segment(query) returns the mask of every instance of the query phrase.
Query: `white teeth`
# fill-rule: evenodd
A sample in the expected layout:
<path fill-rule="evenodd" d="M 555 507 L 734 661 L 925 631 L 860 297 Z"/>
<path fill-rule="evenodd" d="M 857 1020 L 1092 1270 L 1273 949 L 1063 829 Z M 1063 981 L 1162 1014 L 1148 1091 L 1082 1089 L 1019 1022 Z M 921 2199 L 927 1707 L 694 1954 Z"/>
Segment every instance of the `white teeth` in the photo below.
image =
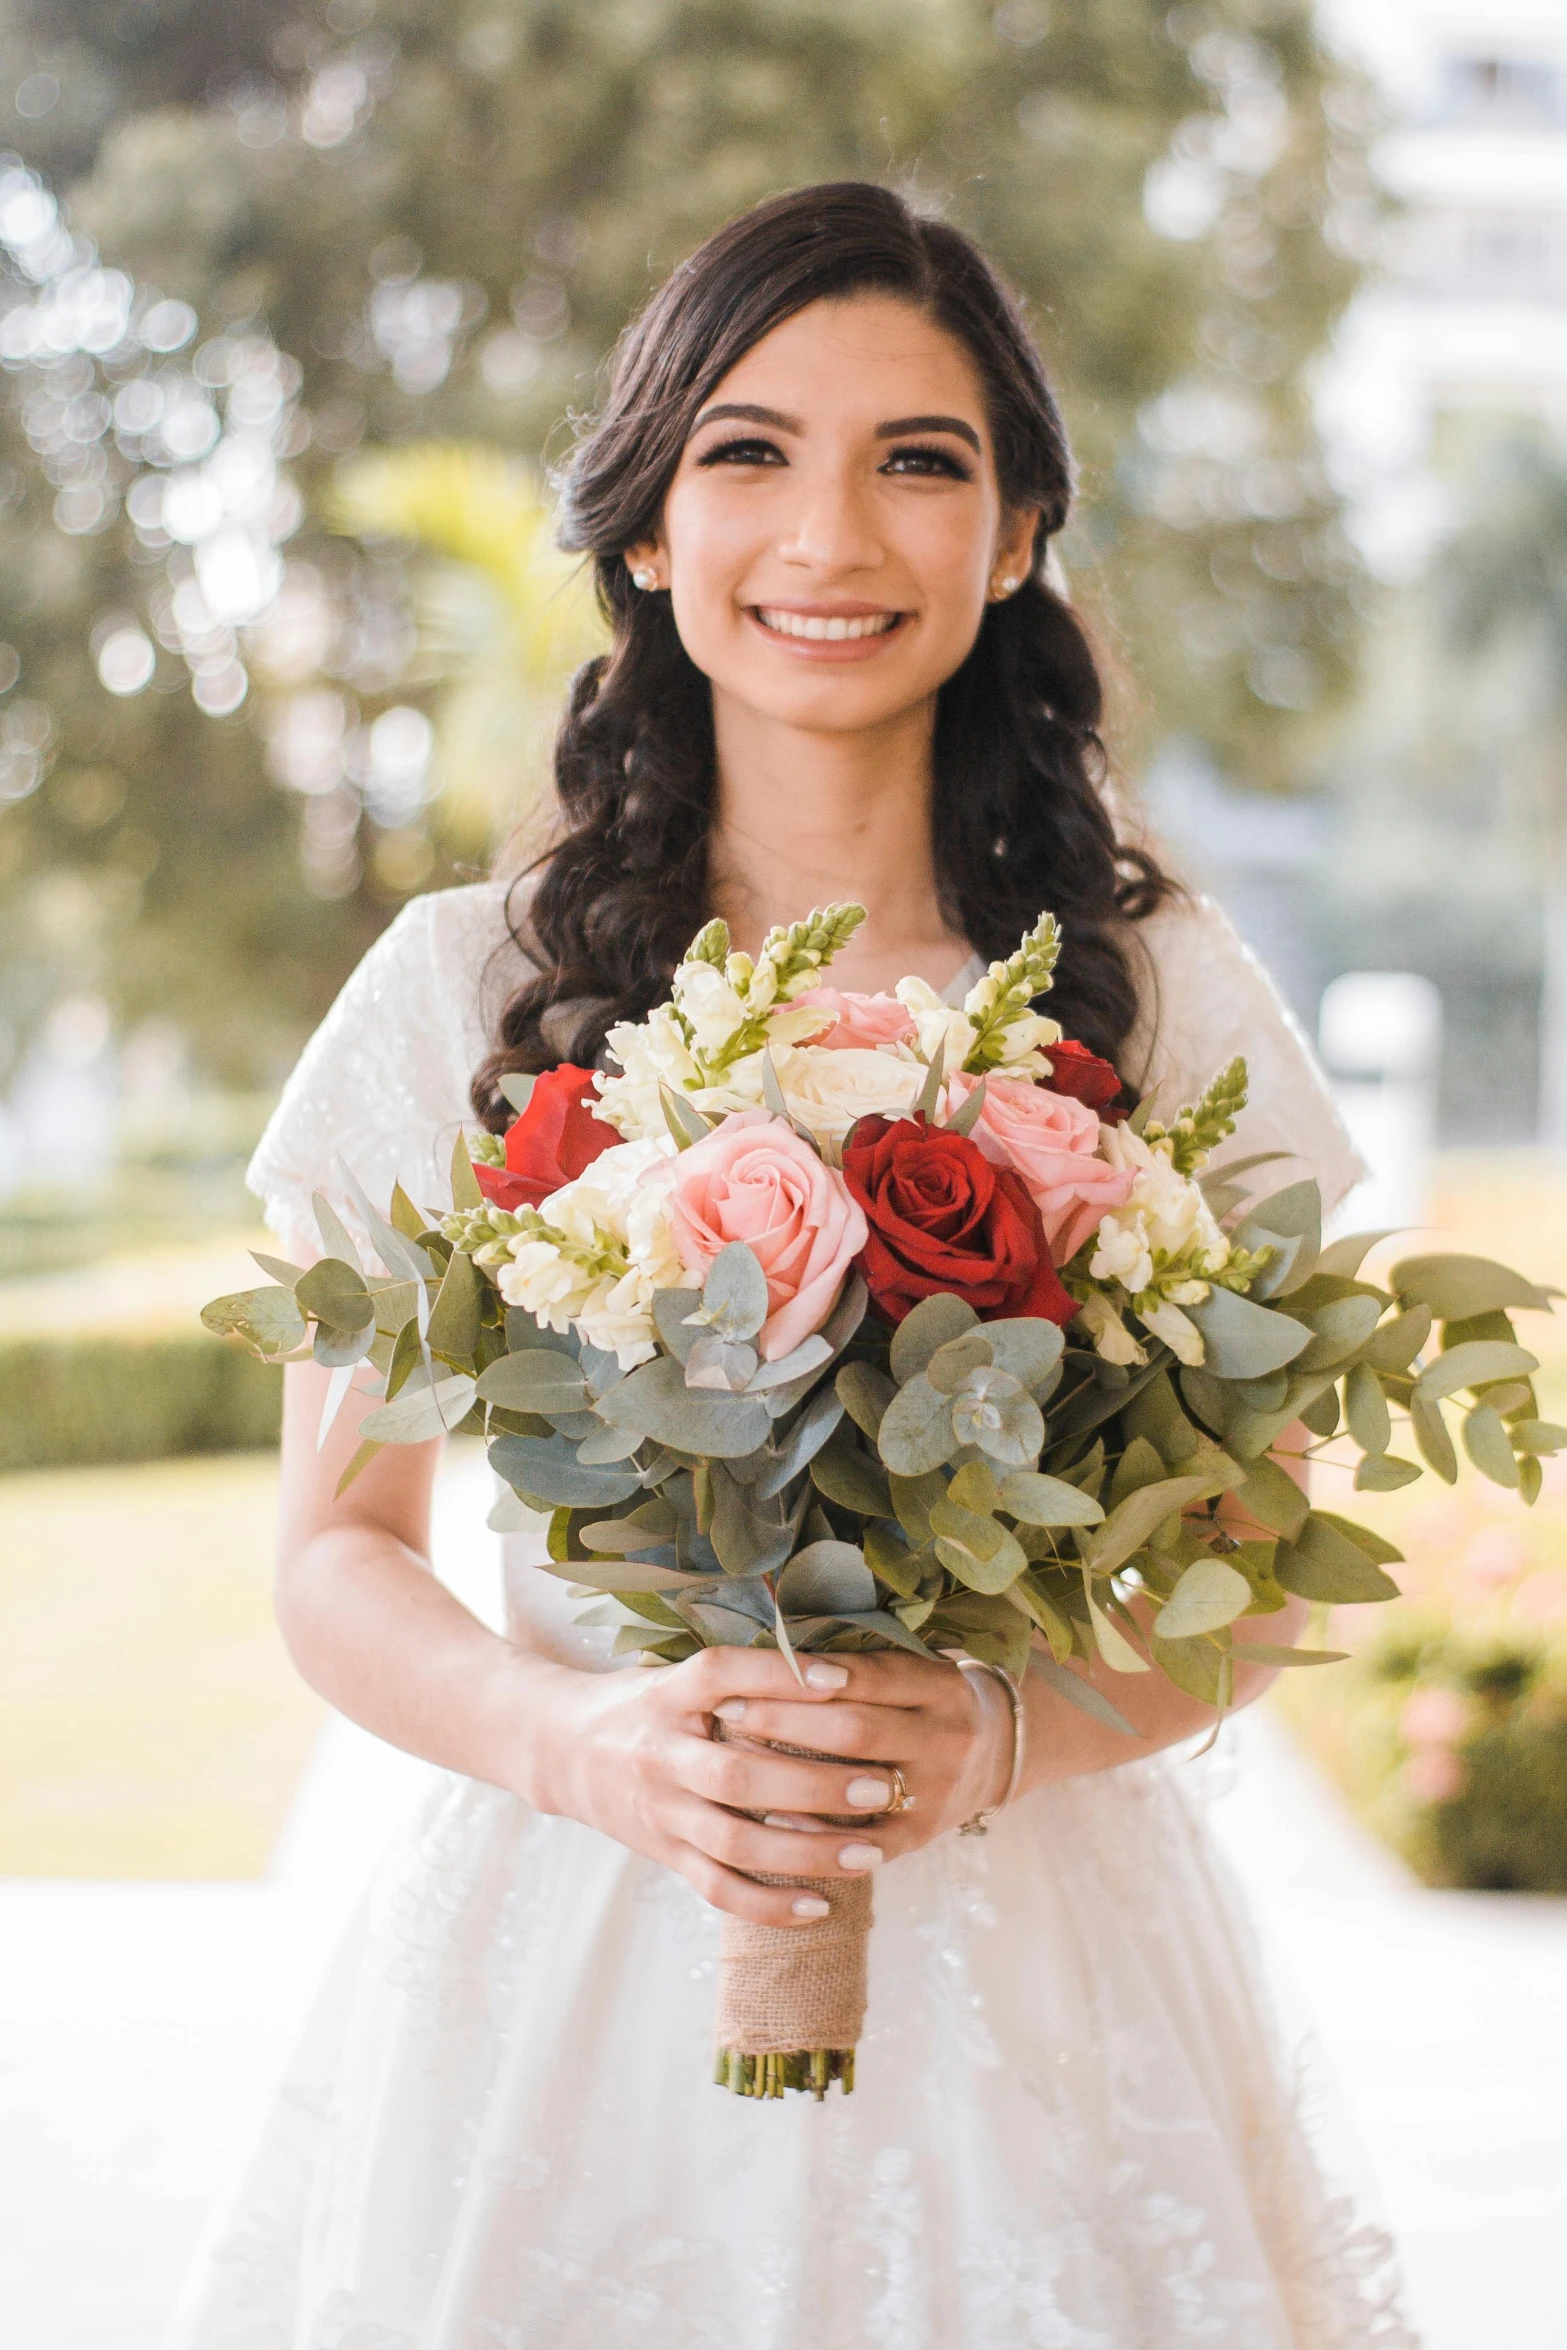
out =
<path fill-rule="evenodd" d="M 885 633 L 893 627 L 900 616 L 893 612 L 853 618 L 804 614 L 758 607 L 758 615 L 764 625 L 775 632 L 798 638 L 833 641 L 856 640 Z"/>

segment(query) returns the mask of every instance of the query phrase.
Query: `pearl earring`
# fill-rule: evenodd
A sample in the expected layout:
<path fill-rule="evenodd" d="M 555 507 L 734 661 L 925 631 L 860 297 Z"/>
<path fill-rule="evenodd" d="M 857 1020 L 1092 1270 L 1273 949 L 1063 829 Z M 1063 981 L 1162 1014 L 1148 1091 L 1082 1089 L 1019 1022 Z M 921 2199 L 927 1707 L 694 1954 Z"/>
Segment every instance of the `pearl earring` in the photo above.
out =
<path fill-rule="evenodd" d="M 1018 578 L 1013 575 L 1006 575 L 1001 578 L 998 591 L 1001 596 L 1008 596 L 1015 592 L 1020 584 Z"/>
<path fill-rule="evenodd" d="M 637 588 L 644 591 L 650 590 L 656 586 L 656 573 L 650 566 L 634 569 L 631 575 L 633 583 Z"/>

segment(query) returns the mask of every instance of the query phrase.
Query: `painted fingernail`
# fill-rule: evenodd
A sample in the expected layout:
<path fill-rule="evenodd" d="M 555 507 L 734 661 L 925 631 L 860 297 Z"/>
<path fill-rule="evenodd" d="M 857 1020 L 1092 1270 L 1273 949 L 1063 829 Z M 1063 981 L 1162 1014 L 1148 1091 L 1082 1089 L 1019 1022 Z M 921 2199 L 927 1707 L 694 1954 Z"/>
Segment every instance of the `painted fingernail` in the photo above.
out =
<path fill-rule="evenodd" d="M 847 1802 L 852 1808 L 867 1809 L 885 1809 L 892 1801 L 892 1789 L 890 1783 L 880 1778 L 858 1777 L 850 1781 L 846 1791 Z"/>
<path fill-rule="evenodd" d="M 810 1895 L 796 1898 L 791 1905 L 792 1911 L 795 1916 L 803 1918 L 815 1918 L 828 1915 L 830 1911 L 830 1903 L 825 1899 L 818 1896 Z"/>
<path fill-rule="evenodd" d="M 738 1722 L 744 1717 L 746 1710 L 746 1702 L 741 1696 L 724 1700 L 714 1708 L 716 1717 L 728 1723 Z"/>
<path fill-rule="evenodd" d="M 838 1856 L 839 1865 L 845 1869 L 855 1871 L 867 1871 L 880 1865 L 884 1856 L 880 1848 L 869 1843 L 851 1843 L 841 1847 Z"/>
<path fill-rule="evenodd" d="M 806 1667 L 804 1677 L 807 1685 L 817 1689 L 834 1689 L 843 1687 L 850 1677 L 846 1668 L 817 1661 Z"/>
<path fill-rule="evenodd" d="M 763 1815 L 763 1824 L 770 1827 L 814 1834 L 826 1834 L 831 1832 L 825 1822 L 810 1815 L 786 1812 L 771 1812 Z"/>

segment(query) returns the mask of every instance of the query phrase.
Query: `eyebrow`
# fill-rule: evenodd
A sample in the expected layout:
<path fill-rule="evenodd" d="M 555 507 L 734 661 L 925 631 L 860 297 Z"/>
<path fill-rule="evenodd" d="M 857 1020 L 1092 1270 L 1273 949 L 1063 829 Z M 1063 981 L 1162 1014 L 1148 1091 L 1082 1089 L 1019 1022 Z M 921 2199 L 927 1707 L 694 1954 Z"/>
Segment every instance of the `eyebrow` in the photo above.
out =
<path fill-rule="evenodd" d="M 914 432 L 944 432 L 964 440 L 978 454 L 982 453 L 981 440 L 972 425 L 959 417 L 930 414 L 890 420 L 875 427 L 875 437 L 882 440 L 898 438 Z M 746 421 L 765 425 L 798 436 L 804 429 L 801 419 L 764 406 L 746 403 L 725 403 L 706 408 L 696 419 L 691 429 L 693 433 L 706 425 L 723 420 Z"/>

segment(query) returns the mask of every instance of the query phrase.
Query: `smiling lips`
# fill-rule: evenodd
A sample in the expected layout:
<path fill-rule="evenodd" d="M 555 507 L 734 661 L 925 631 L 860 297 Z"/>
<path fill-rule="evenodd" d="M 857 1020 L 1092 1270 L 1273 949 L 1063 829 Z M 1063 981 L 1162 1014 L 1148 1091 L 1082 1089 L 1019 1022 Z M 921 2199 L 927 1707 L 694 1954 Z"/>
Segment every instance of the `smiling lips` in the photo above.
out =
<path fill-rule="evenodd" d="M 770 607 L 753 607 L 755 615 L 761 625 L 772 633 L 803 640 L 839 642 L 854 641 L 887 635 L 905 615 L 892 610 L 856 615 L 807 613 Z"/>

